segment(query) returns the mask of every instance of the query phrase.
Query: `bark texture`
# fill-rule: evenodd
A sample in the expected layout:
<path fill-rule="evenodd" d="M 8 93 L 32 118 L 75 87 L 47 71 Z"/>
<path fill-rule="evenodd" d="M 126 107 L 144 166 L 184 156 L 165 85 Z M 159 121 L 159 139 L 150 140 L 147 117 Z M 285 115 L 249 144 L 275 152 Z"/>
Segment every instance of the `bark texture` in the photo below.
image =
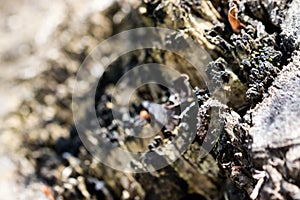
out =
<path fill-rule="evenodd" d="M 300 160 L 300 53 L 299 49 L 300 39 L 300 1 L 276 0 L 207 1 L 193 0 L 144 0 L 143 2 L 115 3 L 101 13 L 92 12 L 77 16 L 76 8 L 65 6 L 67 12 L 70 16 L 62 20 L 53 34 L 54 38 L 49 45 L 57 53 L 49 55 L 42 59 L 47 67 L 40 75 L 23 81 L 34 85 L 34 100 L 25 100 L 20 107 L 21 112 L 16 112 L 10 116 L 11 121 L 18 121 L 22 126 L 14 125 L 9 128 L 24 135 L 24 146 L 21 150 L 35 167 L 36 179 L 45 182 L 51 189 L 52 195 L 58 199 L 215 199 L 300 199 Z M 171 124 L 172 130 L 163 131 L 154 138 L 144 142 L 130 140 L 134 131 L 128 128 L 133 117 L 124 115 L 120 109 L 119 113 L 129 120 L 114 121 L 111 114 L 110 93 L 119 78 L 134 65 L 146 63 L 161 63 L 175 68 L 182 73 L 187 74 L 194 88 L 193 92 L 198 100 L 199 110 L 191 109 L 185 114 L 195 116 L 196 138 L 181 157 L 167 167 L 154 172 L 142 174 L 129 174 L 108 168 L 90 155 L 82 144 L 72 123 L 71 102 L 71 89 L 75 79 L 76 71 L 87 54 L 104 38 L 123 30 L 143 26 L 151 26 L 166 27 L 180 32 L 161 40 L 166 43 L 180 42 L 180 38 L 191 37 L 196 43 L 207 51 L 213 59 L 206 67 L 206 75 L 218 86 L 215 90 L 220 89 L 226 93 L 228 101 L 222 102 L 212 97 L 200 75 L 183 59 L 170 53 L 152 49 L 136 52 L 123 56 L 111 65 L 111 69 L 103 77 L 104 86 L 98 88 L 95 107 L 98 115 L 98 120 L 103 128 L 94 131 L 90 136 L 100 135 L 106 140 L 131 150 L 148 148 L 153 152 L 171 154 L 166 146 L 177 135 L 188 137 L 183 123 Z M 163 102 L 158 96 L 166 94 L 156 87 L 145 87 L 139 92 L 149 96 L 149 100 Z M 201 158 L 202 144 L 208 141 L 215 145 L 208 156 Z M 220 132 L 218 139 L 206 137 L 208 132 Z M 149 154 L 143 154 L 144 162 L 150 159 Z M 171 162 L 166 159 L 160 162 Z"/>

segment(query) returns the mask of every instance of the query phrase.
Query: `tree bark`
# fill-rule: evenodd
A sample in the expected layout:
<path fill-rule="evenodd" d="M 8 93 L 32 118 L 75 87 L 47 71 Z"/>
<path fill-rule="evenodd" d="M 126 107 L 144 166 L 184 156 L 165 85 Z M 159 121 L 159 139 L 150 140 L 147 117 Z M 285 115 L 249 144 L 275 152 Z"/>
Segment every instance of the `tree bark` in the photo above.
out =
<path fill-rule="evenodd" d="M 104 78 L 107 83 L 115 84 L 119 77 L 128 70 L 123 67 L 135 63 L 155 62 L 173 66 L 179 71 L 188 75 L 193 86 L 198 88 L 199 110 L 197 110 L 197 137 L 179 159 L 168 166 L 155 172 L 140 174 L 129 174 L 106 167 L 91 156 L 80 143 L 76 130 L 72 128 L 68 136 L 57 136 L 57 132 L 65 132 L 58 127 L 72 123 L 70 110 L 65 108 L 72 104 L 70 92 L 56 102 L 58 110 L 53 118 L 45 123 L 39 121 L 40 110 L 36 104 L 44 106 L 46 94 L 54 91 L 50 83 L 56 83 L 61 87 L 62 83 L 67 84 L 75 80 L 67 81 L 66 73 L 74 80 L 75 73 L 70 65 L 79 65 L 90 49 L 98 43 L 95 19 L 102 18 L 98 15 L 87 17 L 87 23 L 75 29 L 81 33 L 74 32 L 73 40 L 79 42 L 84 35 L 88 35 L 93 44 L 89 44 L 84 48 L 79 48 L 72 42 L 61 44 L 59 60 L 45 60 L 51 66 L 59 66 L 46 70 L 41 77 L 34 80 L 46 87 L 35 90 L 35 101 L 21 105 L 37 113 L 32 117 L 22 116 L 24 121 L 33 119 L 40 122 L 39 126 L 25 127 L 31 137 L 25 137 L 27 157 L 34 162 L 38 176 L 52 187 L 57 197 L 71 198 L 138 199 L 288 199 L 300 199 L 300 161 L 300 119 L 300 53 L 299 49 L 300 39 L 300 5 L 299 1 L 278 0 L 272 1 L 265 0 L 217 1 L 184 0 L 180 1 L 168 0 L 145 0 L 141 3 L 136 3 L 129 13 L 122 13 L 122 5 L 115 4 L 103 14 L 108 15 L 103 21 L 109 24 L 105 36 L 130 28 L 142 26 L 154 26 L 170 28 L 181 32 L 175 38 L 188 36 L 194 39 L 198 45 L 205 49 L 213 59 L 206 67 L 207 76 L 213 80 L 222 79 L 221 89 L 225 92 L 229 102 L 224 103 L 212 98 L 206 90 L 205 83 L 186 61 L 167 52 L 146 49 L 142 54 L 134 52 L 116 62 Z M 107 124 L 102 131 L 107 133 L 107 138 L 112 139 L 112 133 L 123 134 L 119 130 L 124 127 L 115 128 L 105 113 L 109 113 L 107 88 L 99 88 L 97 110 L 100 123 Z M 201 156 L 202 144 L 210 138 L 215 145 L 212 151 L 205 158 Z M 245 24 L 234 28 L 228 17 L 228 13 L 232 6 L 236 6 L 235 22 Z M 210 132 L 222 131 L 220 137 L 215 141 L 207 136 L 208 124 L 215 124 Z M 121 15 L 125 16 L 122 23 L 114 26 L 109 23 Z M 76 181 L 70 178 L 64 178 L 61 172 L 66 169 L 72 171 L 71 175 Z M 140 145 L 133 142 L 128 145 L 132 150 Z M 58 43 L 65 35 L 57 31 Z M 75 22 L 65 21 L 64 27 L 70 26 Z M 49 137 L 38 135 L 45 129 Z M 169 42 L 167 38 L 162 38 L 163 42 Z M 179 124 L 174 130 L 181 129 Z M 217 115 L 216 119 L 211 116 Z M 162 151 L 167 150 L 161 147 Z"/>

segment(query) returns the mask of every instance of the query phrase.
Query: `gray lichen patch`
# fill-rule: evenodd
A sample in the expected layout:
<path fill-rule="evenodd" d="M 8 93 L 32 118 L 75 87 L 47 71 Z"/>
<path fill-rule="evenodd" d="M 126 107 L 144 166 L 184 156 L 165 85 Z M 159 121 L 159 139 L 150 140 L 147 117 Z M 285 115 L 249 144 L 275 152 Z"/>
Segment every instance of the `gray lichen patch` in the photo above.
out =
<path fill-rule="evenodd" d="M 300 41 L 300 22 L 299 18 L 300 14 L 300 8 L 299 10 L 300 5 L 300 1 L 295 0 L 289 5 L 289 9 L 287 11 L 285 18 L 284 23 L 281 24 L 282 31 L 281 35 L 283 36 L 285 45 L 288 46 L 285 48 L 290 49 L 299 49 Z M 294 43 L 292 43 L 288 42 L 291 38 Z"/>
<path fill-rule="evenodd" d="M 249 134 L 252 139 L 251 147 L 253 162 L 256 169 L 262 169 L 267 173 L 267 177 L 265 177 L 265 183 L 261 189 L 260 198 L 268 198 L 285 199 L 289 198 L 294 199 L 300 199 L 300 194 L 299 183 L 300 179 L 298 171 L 295 167 L 299 167 L 299 151 L 298 151 L 300 143 L 300 71 L 299 73 L 300 64 L 299 60 L 300 58 L 298 50 L 293 57 L 293 61 L 283 68 L 283 69 L 268 91 L 267 96 L 252 112 L 252 122 L 253 126 L 249 129 Z"/>
<path fill-rule="evenodd" d="M 253 110 L 252 119 L 253 126 L 250 130 L 250 134 L 253 138 L 253 143 L 252 147 L 254 151 L 260 151 L 266 148 L 278 148 L 287 147 L 300 142 L 300 71 L 299 73 L 300 64 L 299 60 L 300 58 L 299 53 L 293 57 L 293 62 L 284 67 L 278 78 L 269 89 L 267 95 L 269 96 Z"/>

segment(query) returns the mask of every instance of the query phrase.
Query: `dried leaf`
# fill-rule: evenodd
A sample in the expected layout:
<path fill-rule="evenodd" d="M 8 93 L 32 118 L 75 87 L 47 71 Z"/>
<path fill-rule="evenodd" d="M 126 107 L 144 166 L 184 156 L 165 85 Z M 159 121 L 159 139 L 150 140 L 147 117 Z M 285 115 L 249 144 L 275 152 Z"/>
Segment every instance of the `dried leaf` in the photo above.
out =
<path fill-rule="evenodd" d="M 238 9 L 238 3 L 235 1 L 233 1 L 230 6 L 230 8 L 228 14 L 228 19 L 231 26 L 234 32 L 239 33 L 240 33 L 241 29 L 246 27 L 245 26 L 245 25 L 239 21 L 237 17 Z"/>

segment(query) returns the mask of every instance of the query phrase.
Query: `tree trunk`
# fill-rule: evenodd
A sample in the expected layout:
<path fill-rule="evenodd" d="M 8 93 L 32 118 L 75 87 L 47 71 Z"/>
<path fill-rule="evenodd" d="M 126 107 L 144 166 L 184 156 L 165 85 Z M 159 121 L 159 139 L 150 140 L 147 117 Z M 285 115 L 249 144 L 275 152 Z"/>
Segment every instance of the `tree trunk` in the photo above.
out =
<path fill-rule="evenodd" d="M 109 26 L 102 36 L 97 37 L 96 26 L 102 26 L 94 22 L 102 16 L 93 15 L 88 17 L 79 29 L 80 34 L 75 31 L 72 39 L 78 42 L 86 34 L 92 42 L 84 48 L 77 48 L 76 42 L 61 44 L 60 52 L 61 60 L 47 59 L 45 62 L 54 67 L 46 70 L 40 78 L 33 79 L 34 83 L 42 83 L 46 88 L 36 89 L 35 94 L 36 101 L 29 103 L 24 101 L 23 106 L 29 106 L 38 122 L 40 109 L 36 106 L 45 104 L 44 97 L 52 90 L 48 83 L 54 82 L 61 85 L 69 83 L 66 76 L 74 78 L 76 74 L 70 65 L 79 65 L 90 50 L 96 45 L 99 38 L 130 28 L 145 26 L 165 27 L 181 32 L 173 38 L 189 37 L 209 53 L 213 60 L 205 68 L 206 75 L 212 80 L 224 80 L 218 88 L 225 92 L 228 102 L 222 102 L 212 97 L 207 90 L 205 83 L 185 60 L 170 53 L 156 50 L 147 50 L 130 53 L 114 63 L 112 69 L 103 77 L 106 83 L 105 87 L 99 88 L 96 98 L 99 122 L 107 125 L 100 132 L 106 132 L 108 138 L 121 142 L 118 137 L 113 138 L 115 133 L 121 135 L 125 125 L 121 121 L 118 128 L 114 127 L 109 115 L 110 110 L 108 100 L 110 84 L 115 84 L 122 74 L 129 70 L 123 66 L 153 62 L 175 67 L 180 72 L 188 75 L 198 97 L 199 109 L 196 114 L 197 136 L 184 153 L 176 162 L 170 162 L 168 166 L 157 171 L 138 174 L 130 174 L 117 171 L 105 166 L 91 156 L 81 144 L 74 127 L 68 136 L 56 134 L 73 122 L 70 110 L 65 108 L 72 104 L 70 93 L 61 98 L 55 97 L 58 110 L 53 119 L 34 127 L 24 128 L 31 137 L 25 137 L 27 157 L 34 162 L 38 177 L 50 185 L 57 197 L 71 198 L 142 199 L 300 199 L 300 102 L 300 5 L 299 1 L 278 0 L 272 1 L 263 0 L 219 1 L 183 0 L 179 1 L 163 0 L 145 0 L 141 3 L 136 2 L 129 13 L 123 12 L 127 4 L 115 4 L 103 12 L 107 18 L 101 20 L 109 24 L 119 16 L 124 16 L 121 24 Z M 202 157 L 203 145 L 208 140 L 215 146 L 206 157 Z M 161 144 L 153 146 L 152 151 L 159 150 L 168 154 L 167 149 Z M 140 148 L 140 143 L 128 142 L 126 148 L 131 149 Z M 208 137 L 210 133 L 222 132 L 217 140 Z M 38 133 L 34 129 L 47 132 L 48 137 L 44 138 Z M 66 168 L 73 172 L 67 177 L 62 177 Z M 176 42 L 177 39 L 161 38 L 163 42 Z M 57 38 L 64 38 L 63 31 L 59 30 Z M 71 26 L 75 22 L 65 21 L 65 27 Z M 177 124 L 172 131 L 180 130 L 181 125 Z M 145 145 L 153 144 L 152 140 Z M 148 158 L 146 153 L 143 158 Z"/>

